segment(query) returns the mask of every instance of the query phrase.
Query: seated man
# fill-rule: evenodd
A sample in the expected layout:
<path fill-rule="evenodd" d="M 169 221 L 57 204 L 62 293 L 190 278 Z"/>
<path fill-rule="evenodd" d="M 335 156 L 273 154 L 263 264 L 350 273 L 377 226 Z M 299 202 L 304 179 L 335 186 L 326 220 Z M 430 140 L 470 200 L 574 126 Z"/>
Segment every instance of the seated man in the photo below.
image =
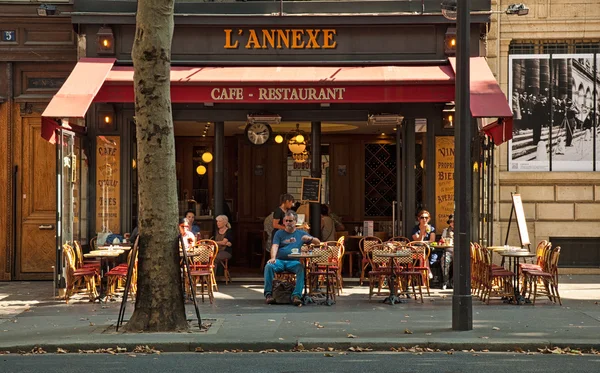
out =
<path fill-rule="evenodd" d="M 265 266 L 264 273 L 264 293 L 267 304 L 274 304 L 275 300 L 272 295 L 272 285 L 274 274 L 286 271 L 291 272 L 296 274 L 296 283 L 295 288 L 292 294 L 292 304 L 299 305 L 302 303 L 301 296 L 304 285 L 304 267 L 298 260 L 288 259 L 288 256 L 294 248 L 300 250 L 303 244 L 320 244 L 319 239 L 311 236 L 304 231 L 296 229 L 297 215 L 294 211 L 288 210 L 283 218 L 284 222 L 285 230 L 278 230 L 274 235 L 270 253 L 271 258 Z"/>

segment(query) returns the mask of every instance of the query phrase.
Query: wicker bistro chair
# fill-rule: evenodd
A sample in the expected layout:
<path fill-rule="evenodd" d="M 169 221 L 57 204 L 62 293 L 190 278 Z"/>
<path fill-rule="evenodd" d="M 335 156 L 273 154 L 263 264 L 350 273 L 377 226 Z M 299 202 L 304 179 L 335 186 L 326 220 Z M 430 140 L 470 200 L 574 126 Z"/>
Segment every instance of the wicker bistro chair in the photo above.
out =
<path fill-rule="evenodd" d="M 503 268 L 494 268 L 492 265 L 492 251 L 485 248 L 479 247 L 480 255 L 482 260 L 481 265 L 481 275 L 482 287 L 481 300 L 489 305 L 490 297 L 495 296 L 505 298 L 511 298 L 515 296 L 513 283 L 515 275 L 512 271 L 507 270 Z"/>
<path fill-rule="evenodd" d="M 63 247 L 63 253 L 66 266 L 65 265 L 66 273 L 66 286 L 65 301 L 68 303 L 70 297 L 80 289 L 84 284 L 90 300 L 92 303 L 98 295 L 96 288 L 96 279 L 98 275 L 97 271 L 93 268 L 84 268 L 76 269 L 76 260 L 75 253 L 71 245 L 65 244 Z"/>
<path fill-rule="evenodd" d="M 529 283 L 530 292 L 529 293 L 529 298 L 533 292 L 533 305 L 535 305 L 538 291 L 538 284 L 540 283 L 544 286 L 544 290 L 540 292 L 556 304 L 557 299 L 560 305 L 562 304 L 558 289 L 558 264 L 561 248 L 558 246 L 552 249 L 547 249 L 546 261 L 543 265 L 544 269 L 540 270 L 536 269 L 523 269 L 524 282 L 524 292 L 526 284 Z"/>
<path fill-rule="evenodd" d="M 371 269 L 368 273 L 369 285 L 369 300 L 371 300 L 376 284 L 378 290 L 376 295 L 381 295 L 384 280 L 391 275 L 391 269 L 389 266 L 389 258 L 380 256 L 376 254 L 393 252 L 394 250 L 393 246 L 382 244 L 369 246 L 368 250 L 370 250 L 368 257 L 370 263 Z"/>
<path fill-rule="evenodd" d="M 408 245 L 411 241 L 411 240 L 405 237 L 401 236 L 394 236 L 389 239 L 388 242 L 395 242 L 399 243 L 404 244 L 404 246 Z"/>
<path fill-rule="evenodd" d="M 205 291 L 209 298 L 210 303 L 212 304 L 214 300 L 213 287 L 216 283 L 214 273 L 214 261 L 218 252 L 218 245 L 213 240 L 200 240 L 194 248 L 191 258 L 190 270 L 190 274 L 192 278 L 194 295 L 196 294 L 198 284 L 201 284 L 201 292 L 202 302 L 204 302 Z"/>
<path fill-rule="evenodd" d="M 133 248 L 129 251 L 127 262 L 118 265 L 105 274 L 107 281 L 107 296 L 114 296 L 119 288 L 123 287 L 127 277 L 129 265 L 133 259 L 134 261 L 131 277 L 130 296 L 135 297 L 137 290 L 137 279 L 138 249 L 139 235 L 135 241 Z"/>
<path fill-rule="evenodd" d="M 381 244 L 382 240 L 377 237 L 373 236 L 365 236 L 360 240 L 359 245 L 359 249 L 361 253 L 362 257 L 361 266 L 361 272 L 359 284 L 362 285 L 365 278 L 365 273 L 366 269 L 370 266 L 370 261 L 369 256 L 373 246 Z"/>
<path fill-rule="evenodd" d="M 520 263 L 520 269 L 522 270 L 526 269 L 531 270 L 545 270 L 544 265 L 547 265 L 547 261 L 549 258 L 549 252 L 551 248 L 551 244 L 548 240 L 543 240 L 538 243 L 536 248 L 536 252 L 535 263 Z"/>
<path fill-rule="evenodd" d="M 309 259 L 309 279 L 310 289 L 313 290 L 319 288 L 319 285 L 324 281 L 325 283 L 327 295 L 331 295 L 334 301 L 336 297 L 336 289 L 338 281 L 339 257 L 339 252 L 336 241 L 331 241 L 314 247 L 312 253 L 319 256 Z"/>
<path fill-rule="evenodd" d="M 327 247 L 332 251 L 331 255 L 326 265 L 318 265 L 318 270 L 322 270 L 327 269 L 336 273 L 336 283 L 338 295 L 341 293 L 341 289 L 343 285 L 342 275 L 342 271 L 343 265 L 342 260 L 344 253 L 344 248 L 343 244 L 344 238 L 342 237 L 336 241 L 330 241 L 322 242 L 320 245 L 321 248 Z"/>
<path fill-rule="evenodd" d="M 422 248 L 410 246 L 399 248 L 399 250 L 405 250 L 410 251 L 411 255 L 394 259 L 396 267 L 401 268 L 397 274 L 403 289 L 408 296 L 409 287 L 412 287 L 412 293 L 414 297 L 417 301 L 417 293 L 415 287 L 417 285 L 421 303 L 423 303 L 422 284 L 423 286 L 423 272 L 416 267 L 415 266 L 415 258 L 419 257 L 420 253 L 422 253 Z"/>
<path fill-rule="evenodd" d="M 420 241 L 411 241 L 408 245 L 415 248 L 413 257 L 414 263 L 413 270 L 420 271 L 422 274 L 422 279 L 427 291 L 427 295 L 430 296 L 430 284 L 429 282 L 431 270 L 430 269 L 429 258 L 431 251 L 431 249 L 428 243 Z"/>

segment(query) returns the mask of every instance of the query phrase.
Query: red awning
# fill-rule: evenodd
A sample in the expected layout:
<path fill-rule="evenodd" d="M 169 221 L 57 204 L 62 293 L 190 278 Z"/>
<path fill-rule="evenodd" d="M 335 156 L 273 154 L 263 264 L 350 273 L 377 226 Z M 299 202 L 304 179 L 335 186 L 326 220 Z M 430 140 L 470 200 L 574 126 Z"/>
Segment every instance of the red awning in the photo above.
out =
<path fill-rule="evenodd" d="M 510 108 L 506 97 L 500 88 L 490 69 L 484 57 L 472 57 L 470 60 L 470 105 L 471 113 L 474 118 L 497 118 L 497 120 L 481 129 L 488 135 L 493 138 L 495 144 L 499 145 L 512 138 L 512 112 Z M 456 71 L 456 58 L 449 58 L 454 71 Z"/>
<path fill-rule="evenodd" d="M 113 58 L 81 58 L 67 79 L 58 92 L 53 98 L 43 113 L 41 117 L 56 118 L 84 118 L 87 111 L 100 89 L 104 83 L 116 60 Z"/>
<path fill-rule="evenodd" d="M 173 103 L 378 103 L 450 102 L 454 100 L 454 73 L 455 59 L 450 59 L 451 65 L 433 66 L 291 67 L 193 67 L 173 66 L 171 72 L 171 97 Z M 113 66 L 116 59 L 84 58 L 79 61 L 71 74 L 42 115 L 51 118 L 83 118 L 91 102 L 117 102 L 134 103 L 133 66 Z M 471 110 L 474 117 L 505 118 L 484 128 L 497 144 L 510 139 L 512 132 L 503 130 L 500 137 L 489 130 L 499 125 L 512 127 L 512 114 L 505 98 L 483 57 L 471 58 Z"/>

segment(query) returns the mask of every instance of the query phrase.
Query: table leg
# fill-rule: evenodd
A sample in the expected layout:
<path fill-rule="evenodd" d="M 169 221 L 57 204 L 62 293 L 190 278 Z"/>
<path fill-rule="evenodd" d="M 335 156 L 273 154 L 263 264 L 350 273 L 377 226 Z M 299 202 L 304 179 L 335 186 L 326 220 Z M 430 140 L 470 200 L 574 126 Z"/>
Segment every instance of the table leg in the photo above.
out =
<path fill-rule="evenodd" d="M 308 283 L 307 279 L 308 267 L 308 259 L 304 259 L 304 293 L 302 297 L 302 303 L 305 305 L 312 303 L 314 303 L 314 301 L 310 295 L 308 293 Z"/>
<path fill-rule="evenodd" d="M 395 273 L 394 258 L 392 257 L 390 261 L 391 274 L 390 275 L 388 279 L 388 286 L 390 290 L 390 295 L 383 300 L 383 303 L 393 305 L 396 303 L 403 303 L 406 301 L 401 299 L 396 295 L 395 284 L 397 277 Z"/>

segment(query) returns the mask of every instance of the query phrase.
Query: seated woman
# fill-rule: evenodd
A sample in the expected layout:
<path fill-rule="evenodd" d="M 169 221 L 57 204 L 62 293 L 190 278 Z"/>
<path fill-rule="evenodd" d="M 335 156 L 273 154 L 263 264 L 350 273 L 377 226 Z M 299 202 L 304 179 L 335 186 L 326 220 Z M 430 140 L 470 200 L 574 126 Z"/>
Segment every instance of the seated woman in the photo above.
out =
<path fill-rule="evenodd" d="M 335 232 L 336 232 L 334 220 L 329 216 L 329 209 L 327 205 L 323 204 L 320 205 L 321 211 L 321 241 L 335 241 Z"/>
<path fill-rule="evenodd" d="M 417 215 L 419 224 L 414 227 L 412 233 L 412 237 L 413 241 L 435 242 L 436 235 L 435 231 L 435 227 L 429 224 L 430 217 L 430 213 L 426 210 L 421 210 Z"/>
<path fill-rule="evenodd" d="M 190 226 L 188 219 L 184 218 L 181 218 L 179 224 L 180 233 L 183 239 L 184 244 L 186 248 L 186 250 L 190 250 L 195 246 L 196 240 L 194 233 L 191 231 Z"/>
<path fill-rule="evenodd" d="M 214 241 L 218 244 L 219 248 L 217 256 L 215 260 L 217 264 L 217 275 L 223 273 L 224 261 L 232 258 L 232 254 L 233 234 L 230 224 L 226 215 L 220 215 L 216 217 L 217 231 Z"/>

